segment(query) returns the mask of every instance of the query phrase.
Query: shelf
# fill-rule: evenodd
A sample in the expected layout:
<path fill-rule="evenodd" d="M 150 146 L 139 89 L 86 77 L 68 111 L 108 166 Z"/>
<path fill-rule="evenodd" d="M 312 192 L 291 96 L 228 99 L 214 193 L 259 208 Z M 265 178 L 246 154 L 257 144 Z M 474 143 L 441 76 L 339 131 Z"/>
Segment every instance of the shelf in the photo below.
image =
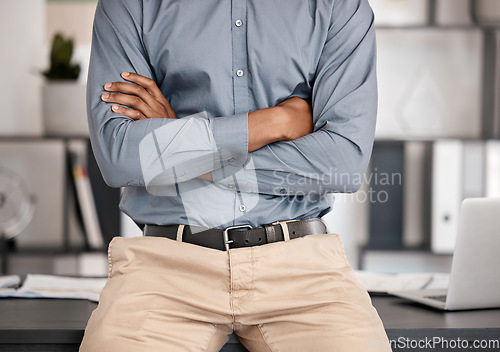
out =
<path fill-rule="evenodd" d="M 88 249 L 87 247 L 75 248 L 63 249 L 65 248 L 43 248 L 37 247 L 39 248 L 25 248 L 14 250 L 9 250 L 7 255 L 24 255 L 43 256 L 66 255 L 78 254 L 97 253 L 106 253 L 106 249 Z"/>
<path fill-rule="evenodd" d="M 437 30 L 475 30 L 479 29 L 479 30 L 495 28 L 497 27 L 490 27 L 474 25 L 445 25 L 427 24 L 425 25 L 375 25 L 375 30 L 381 29 L 384 30 Z"/>

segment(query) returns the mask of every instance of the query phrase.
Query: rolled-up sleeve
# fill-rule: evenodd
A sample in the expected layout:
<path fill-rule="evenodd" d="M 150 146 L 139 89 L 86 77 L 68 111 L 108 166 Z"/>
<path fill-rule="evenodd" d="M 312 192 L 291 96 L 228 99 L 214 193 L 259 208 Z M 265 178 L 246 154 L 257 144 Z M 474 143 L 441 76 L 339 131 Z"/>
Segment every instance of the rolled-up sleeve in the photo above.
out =
<path fill-rule="evenodd" d="M 251 153 L 252 167 L 245 167 L 245 172 L 256 174 L 253 178 L 258 184 L 239 191 L 250 191 L 257 188 L 259 193 L 275 195 L 293 195 L 311 192 L 317 193 L 334 192 L 355 192 L 361 185 L 371 154 L 374 137 L 377 109 L 376 44 L 373 22 L 373 13 L 367 0 L 335 0 L 329 29 L 315 74 L 311 99 L 314 125 L 314 132 L 293 141 L 273 143 Z M 222 187 L 231 182 L 230 178 L 218 180 Z"/>
<path fill-rule="evenodd" d="M 99 1 L 95 14 L 91 56 L 87 89 L 87 108 L 90 136 L 95 156 L 104 178 L 108 185 L 113 187 L 134 186 L 147 186 L 148 182 L 153 182 L 155 187 L 170 186 L 176 183 L 186 181 L 226 165 L 241 169 L 248 156 L 248 135 L 247 114 L 217 117 L 209 117 L 203 112 L 178 119 L 155 118 L 135 121 L 112 111 L 109 104 L 101 101 L 101 95 L 105 92 L 103 86 L 108 82 L 122 81 L 120 74 L 125 71 L 134 72 L 156 80 L 142 38 L 142 2 L 134 0 L 118 0 L 116 1 Z"/>

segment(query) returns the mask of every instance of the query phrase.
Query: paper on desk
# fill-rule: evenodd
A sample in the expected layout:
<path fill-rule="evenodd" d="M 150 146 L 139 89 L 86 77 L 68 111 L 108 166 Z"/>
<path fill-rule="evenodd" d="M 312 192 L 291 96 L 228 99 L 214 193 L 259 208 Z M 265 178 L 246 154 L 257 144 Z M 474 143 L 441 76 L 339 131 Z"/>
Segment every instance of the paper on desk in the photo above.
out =
<path fill-rule="evenodd" d="M 435 289 L 442 288 L 447 288 L 448 284 L 449 274 L 441 273 L 398 273 L 394 274 L 384 273 L 379 273 L 364 271 L 355 271 L 356 278 L 369 292 L 378 293 L 385 293 L 389 291 L 412 290 L 418 290 L 426 288 L 431 288 Z"/>
<path fill-rule="evenodd" d="M 12 287 L 16 286 L 17 287 L 21 281 L 20 276 L 16 275 L 7 275 L 5 276 L 0 276 L 0 297 L 6 297 L 11 295 L 16 292 L 15 288 Z"/>
<path fill-rule="evenodd" d="M 0 288 L 0 297 L 12 297 L 12 295 L 16 293 L 16 290 L 12 288 Z"/>
<path fill-rule="evenodd" d="M 4 276 L 0 276 L 0 288 L 6 288 L 11 286 L 15 286 L 19 285 L 20 281 L 20 276 L 16 275 L 8 275 Z"/>
<path fill-rule="evenodd" d="M 107 278 L 80 278 L 46 275 L 28 274 L 23 284 L 19 289 L 5 288 L 0 284 L 0 297 L 17 297 L 34 298 L 38 297 L 57 298 L 87 299 L 98 302 L 100 293 L 106 282 Z M 369 292 L 378 293 L 385 293 L 392 290 L 416 290 L 425 288 L 432 289 L 448 288 L 449 274 L 445 273 L 402 273 L 396 274 L 378 273 L 363 271 L 355 271 L 356 278 Z M 4 281 L 10 285 L 17 285 L 20 278 L 15 276 Z"/>
<path fill-rule="evenodd" d="M 106 282 L 107 278 L 80 278 L 46 275 L 28 274 L 22 286 L 16 290 L 11 289 L 6 292 L 0 291 L 0 296 L 9 297 L 40 298 L 59 298 L 82 299 L 87 299 L 98 302 L 100 293 Z"/>
<path fill-rule="evenodd" d="M 429 284 L 424 287 L 426 289 L 447 289 L 449 284 L 450 274 L 448 273 L 434 273 L 433 276 L 432 280 Z"/>

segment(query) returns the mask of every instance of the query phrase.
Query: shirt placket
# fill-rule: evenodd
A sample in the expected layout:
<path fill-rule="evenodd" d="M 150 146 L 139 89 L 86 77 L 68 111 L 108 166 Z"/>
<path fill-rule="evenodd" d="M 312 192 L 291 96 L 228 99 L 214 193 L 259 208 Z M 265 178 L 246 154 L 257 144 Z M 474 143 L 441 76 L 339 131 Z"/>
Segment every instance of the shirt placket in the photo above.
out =
<path fill-rule="evenodd" d="M 249 108 L 248 99 L 248 66 L 247 43 L 247 0 L 231 0 L 231 25 L 232 47 L 232 64 L 233 86 L 233 94 L 234 114 L 238 114 L 247 113 Z M 234 219 L 239 218 L 245 215 L 246 207 L 236 186 L 234 197 Z"/>

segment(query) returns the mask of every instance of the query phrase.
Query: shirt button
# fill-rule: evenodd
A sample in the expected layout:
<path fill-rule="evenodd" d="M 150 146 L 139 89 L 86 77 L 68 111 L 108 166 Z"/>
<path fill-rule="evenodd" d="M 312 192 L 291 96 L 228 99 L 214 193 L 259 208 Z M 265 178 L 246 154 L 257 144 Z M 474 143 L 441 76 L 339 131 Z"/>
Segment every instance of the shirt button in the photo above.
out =
<path fill-rule="evenodd" d="M 243 76 L 244 73 L 243 70 L 237 70 L 236 73 L 237 76 L 239 77 Z"/>
<path fill-rule="evenodd" d="M 279 192 L 281 193 L 279 194 L 285 194 L 286 192 L 287 191 L 283 188 L 282 189 L 281 188 Z"/>
<path fill-rule="evenodd" d="M 246 210 L 246 206 L 244 205 L 240 205 L 239 208 L 240 211 L 243 212 Z"/>
<path fill-rule="evenodd" d="M 242 21 L 238 19 L 238 20 L 235 21 L 235 25 L 238 27 L 241 27 L 243 23 Z"/>
<path fill-rule="evenodd" d="M 234 184 L 228 184 L 228 188 L 231 189 L 235 188 L 234 187 Z"/>

